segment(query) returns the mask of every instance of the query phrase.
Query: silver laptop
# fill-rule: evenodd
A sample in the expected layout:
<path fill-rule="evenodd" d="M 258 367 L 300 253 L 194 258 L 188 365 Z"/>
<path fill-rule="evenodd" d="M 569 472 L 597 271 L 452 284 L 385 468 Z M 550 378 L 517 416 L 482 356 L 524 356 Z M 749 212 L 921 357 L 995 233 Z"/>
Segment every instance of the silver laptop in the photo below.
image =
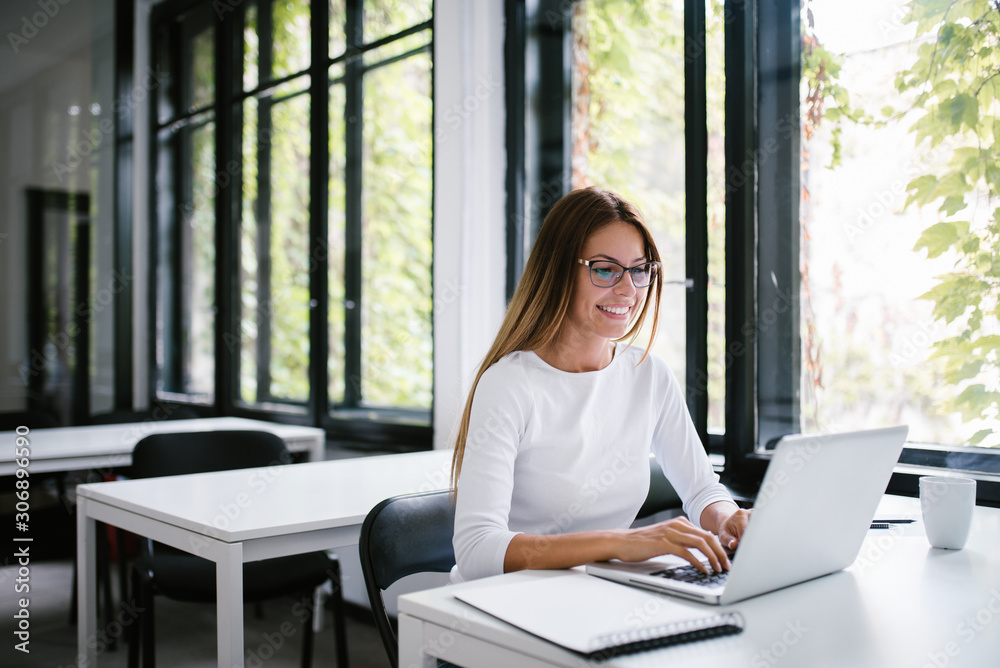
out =
<path fill-rule="evenodd" d="M 690 563 L 671 555 L 638 563 L 614 561 L 587 564 L 585 572 L 599 577 L 712 604 L 728 604 L 838 571 L 854 563 L 903 447 L 908 428 L 903 426 L 838 434 L 785 436 L 778 442 L 760 488 L 753 510 L 729 572 L 704 579 Z"/>

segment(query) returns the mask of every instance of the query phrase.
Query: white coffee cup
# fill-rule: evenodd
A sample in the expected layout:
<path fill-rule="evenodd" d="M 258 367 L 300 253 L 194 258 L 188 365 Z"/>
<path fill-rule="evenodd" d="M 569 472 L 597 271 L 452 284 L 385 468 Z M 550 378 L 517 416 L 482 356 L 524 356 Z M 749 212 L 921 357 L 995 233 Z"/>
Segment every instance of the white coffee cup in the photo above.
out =
<path fill-rule="evenodd" d="M 919 491 L 923 521 L 927 539 L 933 547 L 948 549 L 961 549 L 965 546 L 970 532 L 976 496 L 976 481 L 969 478 L 924 476 L 919 478 Z"/>

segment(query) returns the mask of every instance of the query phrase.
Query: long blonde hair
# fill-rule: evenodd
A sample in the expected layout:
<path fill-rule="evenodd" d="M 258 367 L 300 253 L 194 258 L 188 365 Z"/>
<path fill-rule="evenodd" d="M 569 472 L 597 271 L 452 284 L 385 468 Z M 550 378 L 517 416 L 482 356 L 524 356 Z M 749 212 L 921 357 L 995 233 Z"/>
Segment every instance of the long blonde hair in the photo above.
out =
<path fill-rule="evenodd" d="M 578 259 L 585 243 L 593 233 L 612 223 L 621 222 L 636 228 L 643 240 L 645 257 L 649 261 L 660 261 L 659 253 L 639 211 L 617 194 L 591 187 L 573 191 L 557 201 L 544 220 L 519 283 L 509 304 L 496 338 L 480 366 L 466 400 L 456 439 L 452 463 L 451 480 L 452 490 L 456 488 L 464 456 L 474 395 L 479 381 L 486 370 L 508 354 L 522 350 L 536 350 L 550 344 L 556 336 L 570 306 Z M 649 341 L 653 340 L 657 328 L 662 285 L 657 271 L 650 291 L 646 293 L 641 309 L 622 339 L 631 344 L 641 329 L 652 301 L 653 319 Z"/>

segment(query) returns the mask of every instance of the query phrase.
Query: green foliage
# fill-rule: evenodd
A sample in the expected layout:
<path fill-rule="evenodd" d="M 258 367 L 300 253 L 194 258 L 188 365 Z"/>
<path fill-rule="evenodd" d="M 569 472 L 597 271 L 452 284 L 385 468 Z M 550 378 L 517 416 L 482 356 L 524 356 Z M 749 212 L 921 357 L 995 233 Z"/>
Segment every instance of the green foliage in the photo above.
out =
<path fill-rule="evenodd" d="M 346 174 L 344 92 L 341 82 L 330 86 L 328 238 L 319 242 L 311 239 L 309 226 L 310 118 L 308 76 L 297 77 L 262 97 L 263 103 L 249 97 L 243 108 L 241 284 L 242 314 L 239 336 L 242 398 L 250 402 L 277 400 L 301 403 L 310 395 L 309 365 L 310 281 L 320 255 L 328 260 L 329 321 L 328 390 L 331 405 L 343 403 L 347 385 L 361 392 L 364 405 L 429 408 L 432 401 L 432 143 L 431 59 L 426 51 L 365 72 L 362 164 L 362 301 L 362 372 L 361 377 L 346 378 L 345 275 Z M 273 72 L 260 74 L 261 82 L 302 71 L 309 66 L 309 1 L 295 0 L 275 3 L 272 36 L 257 35 L 256 15 L 249 13 L 245 33 L 245 86 L 256 87 L 257 40 L 273 39 Z M 430 18 L 430 0 L 412 2 L 384 0 L 365 3 L 365 42 L 387 36 Z M 430 36 L 423 32 L 366 54 L 366 65 L 398 54 L 400 43 L 407 50 L 426 43 Z M 257 285 L 258 253 L 265 240 L 269 245 L 270 286 Z M 268 209 L 258 193 L 259 156 L 269 157 Z M 344 45 L 342 3 L 333 3 L 332 45 Z M 269 368 L 259 370 L 257 354 L 261 346 L 269 352 Z M 258 133 L 266 106 L 270 122 L 267 137 Z M 262 341 L 261 323 L 270 323 L 269 340 Z"/>
<path fill-rule="evenodd" d="M 362 248 L 362 378 L 347 380 L 360 385 L 365 405 L 405 407 L 430 407 L 432 400 L 433 359 L 431 270 L 433 254 L 431 222 L 432 164 L 432 137 L 431 60 L 428 54 L 419 54 L 369 72 L 365 79 Z"/>
<path fill-rule="evenodd" d="M 806 139 L 810 138 L 825 120 L 833 124 L 830 131 L 832 152 L 829 168 L 840 166 L 842 158 L 842 121 L 866 122 L 872 119 L 862 111 L 851 106 L 849 91 L 840 81 L 841 65 L 840 56 L 829 51 L 817 36 L 812 12 L 807 0 L 803 0 L 801 75 L 801 83 L 803 130 Z"/>
<path fill-rule="evenodd" d="M 948 335 L 934 343 L 934 356 L 946 362 L 945 380 L 961 389 L 950 405 L 966 420 L 996 421 L 1000 407 L 1000 336 L 995 334 L 1000 313 L 1000 211 L 991 204 L 1000 192 L 1000 170 L 997 166 L 1000 94 L 997 84 L 1000 73 L 1000 53 L 996 48 L 1000 34 L 1000 9 L 988 0 L 913 0 L 907 19 L 925 41 L 918 49 L 916 61 L 896 78 L 898 92 L 915 94 L 914 110 L 919 114 L 911 129 L 917 144 L 927 142 L 931 147 L 942 146 L 951 151 L 951 158 L 932 173 L 919 175 L 908 184 L 907 206 L 936 206 L 941 220 L 923 231 L 913 250 L 926 251 L 929 258 L 942 256 L 954 258 L 954 271 L 938 277 L 938 283 L 919 298 L 934 302 L 934 316 L 949 324 Z M 981 429 L 968 442 L 979 445 L 997 429 Z M 972 208 L 967 220 L 950 220 L 959 212 Z"/>

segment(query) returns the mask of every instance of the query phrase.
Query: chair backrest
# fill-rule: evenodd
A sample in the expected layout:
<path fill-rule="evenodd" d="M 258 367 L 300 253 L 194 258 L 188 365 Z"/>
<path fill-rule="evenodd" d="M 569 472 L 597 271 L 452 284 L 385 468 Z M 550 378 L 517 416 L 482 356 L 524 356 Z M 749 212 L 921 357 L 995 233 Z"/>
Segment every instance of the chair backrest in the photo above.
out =
<path fill-rule="evenodd" d="M 670 482 L 666 478 L 660 466 L 653 457 L 649 457 L 650 471 L 650 487 L 647 497 L 637 515 L 637 519 L 641 519 L 662 511 L 682 507 L 682 501 Z"/>
<path fill-rule="evenodd" d="M 421 572 L 449 572 L 455 564 L 453 544 L 455 508 L 448 490 L 396 496 L 382 501 L 371 510 L 362 525 L 359 548 L 361 565 L 368 595 L 375 621 L 392 666 L 398 666 L 398 653 L 396 635 L 385 607 L 382 591 L 402 577 Z"/>
<path fill-rule="evenodd" d="M 132 457 L 131 478 L 145 478 L 277 465 L 290 463 L 292 458 L 283 440 L 270 432 L 246 430 L 223 430 L 199 432 L 155 433 L 142 438 L 135 446 Z"/>

